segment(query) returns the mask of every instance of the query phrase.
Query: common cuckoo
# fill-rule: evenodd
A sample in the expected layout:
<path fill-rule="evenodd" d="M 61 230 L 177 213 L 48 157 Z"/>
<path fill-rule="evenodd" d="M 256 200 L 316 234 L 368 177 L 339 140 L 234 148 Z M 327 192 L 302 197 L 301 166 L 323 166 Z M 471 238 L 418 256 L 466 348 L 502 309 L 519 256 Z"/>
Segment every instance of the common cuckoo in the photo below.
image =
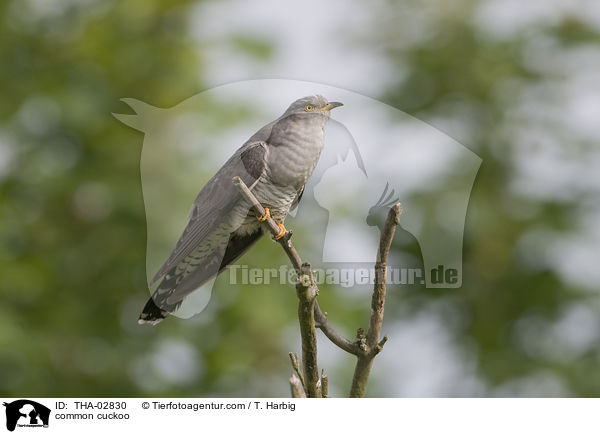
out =
<path fill-rule="evenodd" d="M 266 217 L 256 215 L 239 193 L 231 179 L 238 175 L 245 183 L 281 229 L 275 239 L 281 238 L 285 233 L 284 221 L 288 213 L 296 207 L 303 194 L 305 185 L 317 163 L 324 143 L 324 129 L 331 109 L 343 105 L 338 102 L 328 102 L 323 96 L 309 96 L 293 102 L 282 116 L 262 128 L 243 144 L 199 192 L 193 204 L 188 223 L 171 254 L 152 279 L 150 286 L 158 285 L 139 317 L 139 322 L 156 324 L 178 309 L 186 296 L 206 283 L 243 255 L 264 233 L 261 223 Z"/>

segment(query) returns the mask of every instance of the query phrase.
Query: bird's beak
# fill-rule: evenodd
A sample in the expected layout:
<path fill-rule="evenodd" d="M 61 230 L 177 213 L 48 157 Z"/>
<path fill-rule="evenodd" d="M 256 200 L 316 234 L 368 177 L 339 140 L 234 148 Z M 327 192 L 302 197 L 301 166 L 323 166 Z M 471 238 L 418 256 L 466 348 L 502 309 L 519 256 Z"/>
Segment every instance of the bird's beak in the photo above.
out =
<path fill-rule="evenodd" d="M 320 109 L 324 111 L 329 111 L 337 107 L 343 106 L 343 103 L 339 102 L 330 102 L 322 108 Z"/>

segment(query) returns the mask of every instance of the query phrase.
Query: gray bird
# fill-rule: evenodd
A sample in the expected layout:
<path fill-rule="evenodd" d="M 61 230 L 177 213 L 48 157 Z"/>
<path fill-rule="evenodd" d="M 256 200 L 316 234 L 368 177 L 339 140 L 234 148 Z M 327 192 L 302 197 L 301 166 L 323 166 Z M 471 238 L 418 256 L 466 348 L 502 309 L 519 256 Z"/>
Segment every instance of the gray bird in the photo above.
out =
<path fill-rule="evenodd" d="M 193 204 L 188 223 L 171 254 L 152 279 L 150 286 L 160 281 L 157 288 L 145 306 L 139 318 L 139 323 L 156 324 L 180 307 L 184 298 L 210 280 L 243 255 L 265 233 L 261 224 L 267 217 L 257 216 L 239 193 L 231 179 L 238 175 L 250 189 L 272 218 L 279 224 L 280 232 L 274 239 L 280 239 L 285 233 L 284 221 L 288 213 L 296 207 L 302 196 L 305 185 L 317 163 L 324 143 L 324 128 L 331 110 L 344 104 L 337 102 L 328 102 L 323 96 L 309 96 L 293 102 L 282 116 L 262 128 L 243 144 L 200 191 Z"/>

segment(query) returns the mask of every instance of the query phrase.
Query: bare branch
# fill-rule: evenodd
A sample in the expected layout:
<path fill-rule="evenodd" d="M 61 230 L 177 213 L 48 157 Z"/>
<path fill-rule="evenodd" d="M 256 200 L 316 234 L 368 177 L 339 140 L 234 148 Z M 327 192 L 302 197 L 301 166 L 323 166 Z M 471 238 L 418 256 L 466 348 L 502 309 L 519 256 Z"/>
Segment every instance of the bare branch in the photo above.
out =
<path fill-rule="evenodd" d="M 397 226 L 399 222 L 401 211 L 401 205 L 398 203 L 391 208 L 389 212 L 381 235 L 380 240 L 375 267 L 375 279 L 371 307 L 371 315 L 369 327 L 366 338 L 367 345 L 372 349 L 377 343 L 381 330 L 383 319 L 384 307 L 386 292 L 386 287 L 387 269 L 389 252 L 395 232 Z"/>
<path fill-rule="evenodd" d="M 375 279 L 371 305 L 371 311 L 369 327 L 365 337 L 361 333 L 357 334 L 357 341 L 361 350 L 358 357 L 350 393 L 350 397 L 364 397 L 369 376 L 374 357 L 380 352 L 387 340 L 385 336 L 380 343 L 379 339 L 382 327 L 386 292 L 387 264 L 390 249 L 396 228 L 399 223 L 401 212 L 401 206 L 398 202 L 389 211 L 380 239 L 375 268 Z"/>

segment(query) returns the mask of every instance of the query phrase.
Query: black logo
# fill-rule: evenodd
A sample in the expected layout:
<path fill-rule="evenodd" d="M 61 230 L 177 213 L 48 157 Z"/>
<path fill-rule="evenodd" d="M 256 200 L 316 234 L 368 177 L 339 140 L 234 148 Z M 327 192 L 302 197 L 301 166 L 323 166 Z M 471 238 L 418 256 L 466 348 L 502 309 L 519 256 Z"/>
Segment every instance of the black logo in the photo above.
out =
<path fill-rule="evenodd" d="M 51 410 L 43 405 L 31 400 L 22 399 L 14 401 L 11 403 L 2 403 L 6 408 L 6 426 L 9 431 L 14 431 L 15 427 L 48 427 L 50 414 Z"/>

